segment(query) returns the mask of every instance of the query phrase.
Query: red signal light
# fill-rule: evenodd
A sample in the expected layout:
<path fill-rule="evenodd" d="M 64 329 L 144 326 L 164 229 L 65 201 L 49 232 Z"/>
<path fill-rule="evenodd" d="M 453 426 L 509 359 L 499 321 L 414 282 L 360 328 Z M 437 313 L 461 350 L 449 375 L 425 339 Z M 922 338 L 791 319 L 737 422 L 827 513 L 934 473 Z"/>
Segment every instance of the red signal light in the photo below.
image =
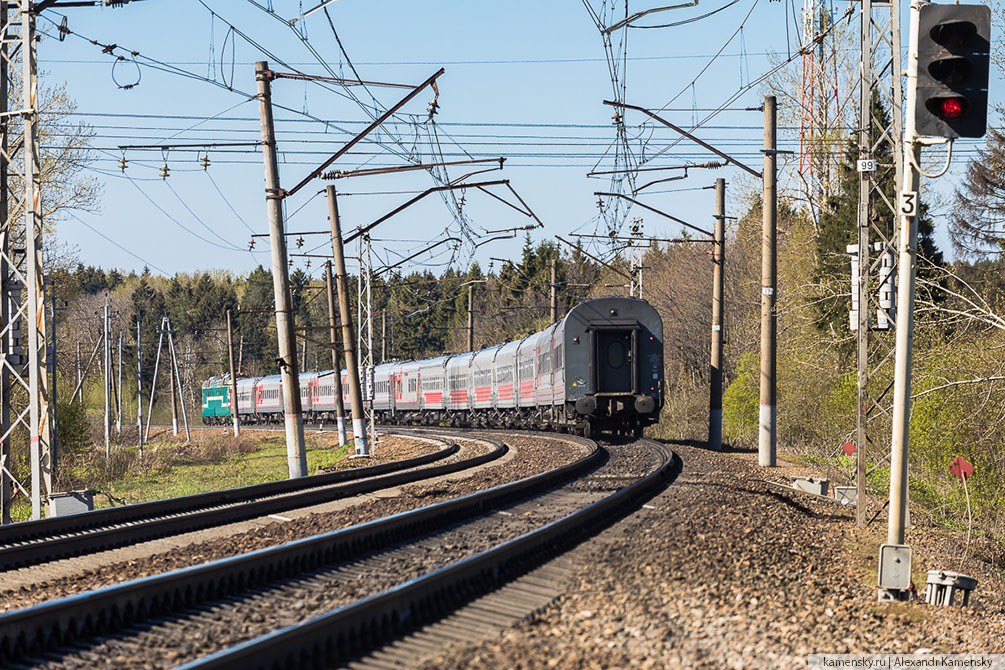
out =
<path fill-rule="evenodd" d="M 969 103 L 966 98 L 958 95 L 950 95 L 946 96 L 937 96 L 929 98 L 925 104 L 930 113 L 946 121 L 954 121 L 966 115 L 969 109 Z"/>
<path fill-rule="evenodd" d="M 956 119 L 963 115 L 964 111 L 964 102 L 963 98 L 951 97 L 940 100 L 940 106 L 939 113 L 943 118 L 950 119 Z"/>

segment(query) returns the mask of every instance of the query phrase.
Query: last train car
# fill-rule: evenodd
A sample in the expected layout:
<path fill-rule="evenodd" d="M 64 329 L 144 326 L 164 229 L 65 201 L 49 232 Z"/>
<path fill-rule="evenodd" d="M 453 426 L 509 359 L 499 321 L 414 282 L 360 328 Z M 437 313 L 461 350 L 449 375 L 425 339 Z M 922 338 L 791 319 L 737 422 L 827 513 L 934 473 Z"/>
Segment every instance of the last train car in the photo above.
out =
<path fill-rule="evenodd" d="M 587 300 L 575 306 L 558 325 L 555 335 L 561 347 L 554 347 L 556 363 L 563 365 L 566 414 L 574 413 L 577 429 L 588 435 L 598 430 L 619 430 L 640 435 L 644 427 L 656 423 L 663 404 L 663 333 L 662 320 L 657 311 L 646 301 L 633 298 L 610 297 Z"/>

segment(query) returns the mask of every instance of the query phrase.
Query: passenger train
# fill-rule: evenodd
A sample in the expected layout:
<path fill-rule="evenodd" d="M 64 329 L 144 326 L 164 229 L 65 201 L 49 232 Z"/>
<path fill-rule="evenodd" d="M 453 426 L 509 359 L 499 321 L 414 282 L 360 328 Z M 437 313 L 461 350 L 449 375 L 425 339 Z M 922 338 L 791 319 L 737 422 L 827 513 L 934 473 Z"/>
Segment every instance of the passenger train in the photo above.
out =
<path fill-rule="evenodd" d="M 563 319 L 528 337 L 482 349 L 421 360 L 393 361 L 376 365 L 363 381 L 364 402 L 373 407 L 376 421 L 383 424 L 524 428 L 574 432 L 586 436 L 605 430 L 640 436 L 644 428 L 657 422 L 663 403 L 663 330 L 661 317 L 647 301 L 633 298 L 608 297 L 587 300 L 572 308 Z M 279 374 L 257 378 L 245 377 L 237 379 L 237 405 L 242 424 L 282 423 L 283 390 Z M 335 380 L 332 370 L 300 373 L 299 384 L 305 422 L 336 422 Z M 230 376 L 222 374 L 203 383 L 203 423 L 224 425 L 230 421 Z M 350 408 L 346 370 L 340 371 L 346 414 Z"/>

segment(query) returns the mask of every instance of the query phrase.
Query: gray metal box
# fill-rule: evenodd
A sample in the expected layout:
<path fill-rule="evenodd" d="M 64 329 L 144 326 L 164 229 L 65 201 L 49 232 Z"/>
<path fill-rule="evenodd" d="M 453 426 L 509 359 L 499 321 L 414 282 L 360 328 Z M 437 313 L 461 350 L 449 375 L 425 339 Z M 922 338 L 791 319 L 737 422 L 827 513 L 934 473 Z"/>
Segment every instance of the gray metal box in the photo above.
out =
<path fill-rule="evenodd" d="M 94 510 L 93 498 L 95 490 L 83 490 L 58 493 L 51 493 L 49 496 L 49 517 L 63 516 Z"/>
<path fill-rule="evenodd" d="M 793 477 L 793 487 L 804 491 L 818 495 L 826 496 L 828 488 L 828 480 L 819 478 L 809 477 Z"/>
<path fill-rule="evenodd" d="M 878 588 L 883 589 L 905 591 L 910 587 L 911 579 L 912 550 L 910 545 L 904 545 L 882 544 L 880 550 L 878 578 Z"/>
<path fill-rule="evenodd" d="M 853 486 L 836 486 L 834 489 L 834 498 L 843 505 L 854 504 L 857 502 L 857 487 Z"/>

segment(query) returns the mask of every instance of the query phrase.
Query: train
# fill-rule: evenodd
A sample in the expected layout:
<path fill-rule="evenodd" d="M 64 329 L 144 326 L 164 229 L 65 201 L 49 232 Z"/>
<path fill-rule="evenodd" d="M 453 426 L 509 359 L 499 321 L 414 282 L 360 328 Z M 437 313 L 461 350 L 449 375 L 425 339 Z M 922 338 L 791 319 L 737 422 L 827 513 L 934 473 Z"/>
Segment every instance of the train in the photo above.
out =
<path fill-rule="evenodd" d="M 477 350 L 420 360 L 387 361 L 361 374 L 362 395 L 380 424 L 514 428 L 570 432 L 588 437 L 601 432 L 640 436 L 645 428 L 657 422 L 664 403 L 663 328 L 661 316 L 648 302 L 637 298 L 607 297 L 584 300 L 571 309 L 562 319 L 529 336 Z M 242 424 L 275 424 L 283 422 L 283 390 L 280 374 L 261 377 L 239 377 L 236 383 L 238 414 Z M 336 423 L 335 372 L 329 371 L 300 372 L 299 381 L 302 409 L 305 422 Z M 205 381 L 202 390 L 202 419 L 208 425 L 231 423 L 230 375 L 222 374 Z M 347 415 L 350 405 L 346 370 L 341 370 L 341 386 Z"/>

